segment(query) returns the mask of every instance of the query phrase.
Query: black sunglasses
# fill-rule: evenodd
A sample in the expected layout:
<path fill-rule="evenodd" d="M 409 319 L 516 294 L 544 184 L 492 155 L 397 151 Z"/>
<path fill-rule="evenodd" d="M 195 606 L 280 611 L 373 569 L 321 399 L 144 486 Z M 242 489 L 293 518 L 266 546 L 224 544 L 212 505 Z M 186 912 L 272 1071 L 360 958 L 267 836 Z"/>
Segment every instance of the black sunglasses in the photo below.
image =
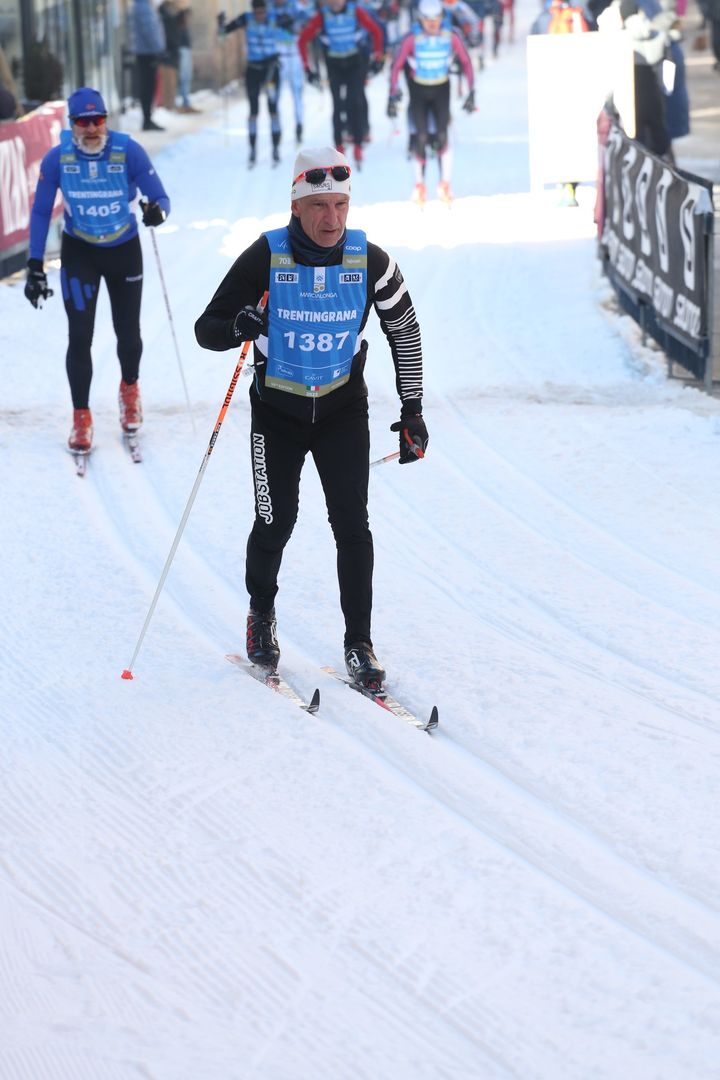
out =
<path fill-rule="evenodd" d="M 298 175 L 292 183 L 296 183 L 304 178 L 312 187 L 321 184 L 329 173 L 334 180 L 338 182 L 343 182 L 349 179 L 351 171 L 350 166 L 338 165 L 330 167 L 318 167 L 307 170 Z"/>

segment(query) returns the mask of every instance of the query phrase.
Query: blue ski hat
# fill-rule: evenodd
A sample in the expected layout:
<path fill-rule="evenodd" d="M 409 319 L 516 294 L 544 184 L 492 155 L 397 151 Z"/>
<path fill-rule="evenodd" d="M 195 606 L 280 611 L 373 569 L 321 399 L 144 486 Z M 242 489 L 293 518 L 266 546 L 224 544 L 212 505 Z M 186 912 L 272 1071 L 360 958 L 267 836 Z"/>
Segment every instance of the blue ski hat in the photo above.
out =
<path fill-rule="evenodd" d="M 68 99 L 68 114 L 70 118 L 89 116 L 107 116 L 107 109 L 101 95 L 97 90 L 87 87 L 81 87 L 74 91 Z"/>

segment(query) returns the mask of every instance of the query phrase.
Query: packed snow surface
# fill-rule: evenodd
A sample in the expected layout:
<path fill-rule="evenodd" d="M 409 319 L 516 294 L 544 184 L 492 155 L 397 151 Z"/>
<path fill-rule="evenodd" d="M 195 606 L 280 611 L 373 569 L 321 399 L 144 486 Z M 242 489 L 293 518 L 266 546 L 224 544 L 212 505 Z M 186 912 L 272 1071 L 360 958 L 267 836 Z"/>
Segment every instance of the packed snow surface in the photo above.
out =
<path fill-rule="evenodd" d="M 376 550 L 374 641 L 392 691 L 423 717 L 437 703 L 441 728 L 430 738 L 323 675 L 321 665 L 343 665 L 333 542 L 312 462 L 303 473 L 300 518 L 284 560 L 277 606 L 283 671 L 304 696 L 321 689 L 320 714 L 310 717 L 224 661 L 245 644 L 244 547 L 252 516 L 247 378 L 239 383 L 130 682 L 122 680 L 220 410 L 238 354 L 200 351 L 192 327 L 237 254 L 263 230 L 286 222 L 294 148 L 286 136 L 281 167 L 271 170 L 264 112 L 257 169 L 246 171 L 246 103 L 239 98 L 209 114 L 204 128 L 154 155 L 174 210 L 156 237 L 197 430 L 190 422 L 152 243 L 144 229 L 143 465 L 133 465 L 119 438 L 116 400 L 119 372 L 105 293 L 97 316 L 92 397 L 97 446 L 82 480 L 63 449 L 72 418 L 64 369 L 66 329 L 57 268 L 49 270 L 55 296 L 37 313 L 23 299 L 21 280 L 0 287 L 4 600 L 0 612 L 2 755 L 0 794 L 0 1077 L 4 1080 L 703 1080 L 720 1077 L 720 830 L 717 823 L 720 752 L 720 409 L 715 401 L 666 378 L 663 362 L 613 310 L 596 261 L 591 191 L 581 189 L 578 210 L 529 195 L 523 29 L 535 8 L 523 7 L 518 38 L 478 79 L 479 113 L 467 117 L 453 100 L 454 204 L 413 207 L 403 119 L 396 134 L 384 114 L 386 76 L 370 86 L 374 137 L 353 187 L 350 221 L 396 257 L 413 296 L 423 334 L 428 455 L 411 469 L 389 462 L 371 473 L 370 512 Z M 398 403 L 389 351 L 373 317 L 368 368 L 373 458 L 394 451 Z M 326 144 L 330 136 L 329 98 L 307 88 L 306 144 Z M 286 132 L 294 127 L 289 95 L 282 101 Z"/>

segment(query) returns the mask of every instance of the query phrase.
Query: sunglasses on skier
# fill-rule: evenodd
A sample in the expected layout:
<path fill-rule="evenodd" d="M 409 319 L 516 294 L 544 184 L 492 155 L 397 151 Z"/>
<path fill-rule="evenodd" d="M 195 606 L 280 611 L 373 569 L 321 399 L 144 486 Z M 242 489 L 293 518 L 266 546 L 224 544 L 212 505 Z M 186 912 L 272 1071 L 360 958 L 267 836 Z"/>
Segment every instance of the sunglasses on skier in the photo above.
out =
<path fill-rule="evenodd" d="M 88 116 L 80 116 L 71 118 L 73 124 L 85 128 L 89 127 L 92 124 L 97 127 L 101 127 L 106 123 L 107 117 L 104 115 L 92 115 Z"/>
<path fill-rule="evenodd" d="M 318 167 L 307 170 L 299 174 L 292 183 L 296 183 L 304 178 L 312 187 L 321 184 L 329 173 L 334 180 L 338 182 L 343 182 L 349 179 L 351 167 L 343 165 L 328 167 Z"/>

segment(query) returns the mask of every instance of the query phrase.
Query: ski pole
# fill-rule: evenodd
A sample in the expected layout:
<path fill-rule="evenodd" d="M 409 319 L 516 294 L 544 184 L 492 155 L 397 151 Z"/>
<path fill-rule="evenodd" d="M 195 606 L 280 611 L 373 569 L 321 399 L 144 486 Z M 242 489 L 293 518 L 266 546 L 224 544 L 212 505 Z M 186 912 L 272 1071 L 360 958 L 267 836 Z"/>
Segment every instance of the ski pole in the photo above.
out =
<path fill-rule="evenodd" d="M 396 452 L 389 454 L 370 463 L 369 468 L 373 468 L 377 466 L 381 465 L 389 461 L 399 458 L 401 452 L 397 451 Z"/>
<path fill-rule="evenodd" d="M 213 450 L 247 356 L 251 343 L 248 339 L 244 343 L 211 437 L 169 553 L 129 665 L 121 674 L 121 678 L 128 680 L 134 679 L 132 669 L 141 647 L 177 549 L 207 466 L 211 454 Z M 256 309 L 260 313 L 266 306 L 269 291 L 265 291 Z"/>
<path fill-rule="evenodd" d="M 166 286 L 165 282 L 154 227 L 150 231 L 162 289 L 172 335 L 175 350 L 188 411 L 191 421 L 193 432 L 195 434 L 196 428 L 190 401 L 184 372 L 179 349 Z"/>
<path fill-rule="evenodd" d="M 400 457 L 400 451 L 396 451 L 370 463 L 369 468 L 373 468 Z M 412 441 L 406 434 L 406 440 L 408 444 L 410 452 L 418 458 L 424 458 L 424 452 L 421 447 L 412 442 Z"/>

